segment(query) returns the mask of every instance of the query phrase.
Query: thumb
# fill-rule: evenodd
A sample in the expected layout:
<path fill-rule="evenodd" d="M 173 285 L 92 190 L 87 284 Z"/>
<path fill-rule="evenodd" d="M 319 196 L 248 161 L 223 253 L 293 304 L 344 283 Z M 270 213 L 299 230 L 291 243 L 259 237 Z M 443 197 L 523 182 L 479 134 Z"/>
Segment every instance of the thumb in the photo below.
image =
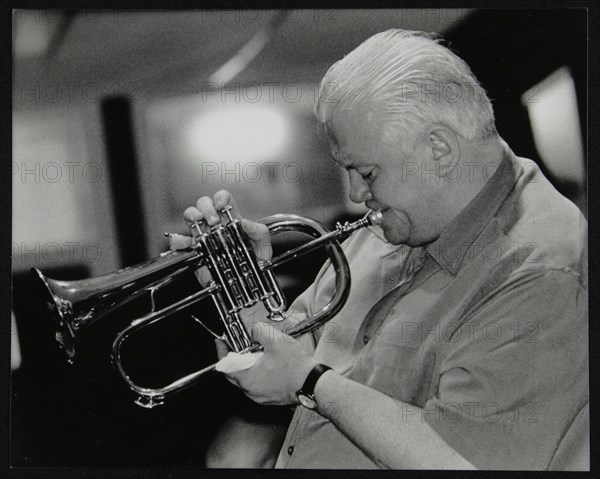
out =
<path fill-rule="evenodd" d="M 191 236 L 185 236 L 177 234 L 171 234 L 169 237 L 169 246 L 171 251 L 181 250 L 182 249 L 186 249 L 192 246 L 193 240 Z"/>
<path fill-rule="evenodd" d="M 259 321 L 252 324 L 248 331 L 251 339 L 253 343 L 259 344 L 265 348 L 269 344 L 273 334 L 272 325 L 263 321 Z"/>
<path fill-rule="evenodd" d="M 218 359 L 220 360 L 226 356 L 228 354 L 229 350 L 226 344 L 223 340 L 215 338 L 215 343 L 217 354 Z"/>

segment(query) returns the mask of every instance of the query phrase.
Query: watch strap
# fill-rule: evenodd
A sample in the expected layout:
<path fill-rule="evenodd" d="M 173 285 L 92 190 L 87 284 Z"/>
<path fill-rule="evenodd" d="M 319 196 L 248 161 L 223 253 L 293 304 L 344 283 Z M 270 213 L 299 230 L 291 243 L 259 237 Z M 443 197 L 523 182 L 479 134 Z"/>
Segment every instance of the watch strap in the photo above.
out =
<path fill-rule="evenodd" d="M 321 364 L 317 364 L 310 372 L 307 377 L 302 388 L 297 392 L 314 397 L 314 390 L 317 382 L 322 375 L 327 371 L 333 369 L 327 365 Z"/>

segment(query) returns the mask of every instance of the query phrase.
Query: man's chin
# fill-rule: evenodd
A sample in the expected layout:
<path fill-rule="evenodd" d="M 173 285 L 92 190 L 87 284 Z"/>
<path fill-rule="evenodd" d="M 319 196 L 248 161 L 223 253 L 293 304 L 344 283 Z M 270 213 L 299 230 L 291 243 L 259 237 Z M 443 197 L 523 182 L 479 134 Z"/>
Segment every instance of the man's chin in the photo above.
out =
<path fill-rule="evenodd" d="M 383 233 L 384 237 L 388 243 L 396 245 L 404 245 L 408 246 L 412 248 L 421 247 L 425 247 L 435 240 L 434 239 L 427 241 L 420 238 L 416 238 L 412 237 L 408 234 L 404 234 L 400 231 L 394 231 L 393 229 L 389 229 L 383 228 Z"/>

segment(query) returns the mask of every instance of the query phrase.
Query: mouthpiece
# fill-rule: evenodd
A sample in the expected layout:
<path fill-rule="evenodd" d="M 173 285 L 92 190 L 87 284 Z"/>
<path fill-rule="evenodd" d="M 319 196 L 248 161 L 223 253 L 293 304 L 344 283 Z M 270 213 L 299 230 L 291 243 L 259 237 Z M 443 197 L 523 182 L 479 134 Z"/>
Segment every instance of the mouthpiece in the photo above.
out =
<path fill-rule="evenodd" d="M 373 210 L 367 214 L 365 218 L 370 226 L 379 225 L 383 222 L 383 213 L 379 210 Z"/>
<path fill-rule="evenodd" d="M 366 214 L 363 218 L 352 223 L 347 222 L 343 224 L 339 223 L 336 226 L 337 233 L 343 238 L 344 238 L 351 234 L 355 231 L 361 228 L 368 226 L 378 225 L 382 223 L 383 219 L 383 214 L 378 210 L 373 210 Z"/>

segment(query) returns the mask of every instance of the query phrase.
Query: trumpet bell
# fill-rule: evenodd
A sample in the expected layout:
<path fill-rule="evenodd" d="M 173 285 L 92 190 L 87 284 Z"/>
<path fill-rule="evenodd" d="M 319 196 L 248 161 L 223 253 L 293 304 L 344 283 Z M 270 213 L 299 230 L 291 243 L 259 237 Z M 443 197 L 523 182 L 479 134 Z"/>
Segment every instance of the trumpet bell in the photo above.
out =
<path fill-rule="evenodd" d="M 68 362 L 72 363 L 75 355 L 75 333 L 72 326 L 74 318 L 73 307 L 71 299 L 72 288 L 69 287 L 68 282 L 55 280 L 45 277 L 40 270 L 32 267 L 31 271 L 34 276 L 38 291 L 41 296 L 45 310 L 46 315 L 53 321 L 56 329 L 55 338 L 62 350 L 66 353 Z"/>
<path fill-rule="evenodd" d="M 152 297 L 153 290 L 172 280 L 198 261 L 197 251 L 189 252 L 168 252 L 146 262 L 93 278 L 70 281 L 59 280 L 48 278 L 37 268 L 31 268 L 34 279 L 44 303 L 45 314 L 56 324 L 55 338 L 67 355 L 69 362 L 72 363 L 76 355 L 78 337 L 93 324 L 104 318 L 109 314 L 140 295 L 149 292 Z"/>

